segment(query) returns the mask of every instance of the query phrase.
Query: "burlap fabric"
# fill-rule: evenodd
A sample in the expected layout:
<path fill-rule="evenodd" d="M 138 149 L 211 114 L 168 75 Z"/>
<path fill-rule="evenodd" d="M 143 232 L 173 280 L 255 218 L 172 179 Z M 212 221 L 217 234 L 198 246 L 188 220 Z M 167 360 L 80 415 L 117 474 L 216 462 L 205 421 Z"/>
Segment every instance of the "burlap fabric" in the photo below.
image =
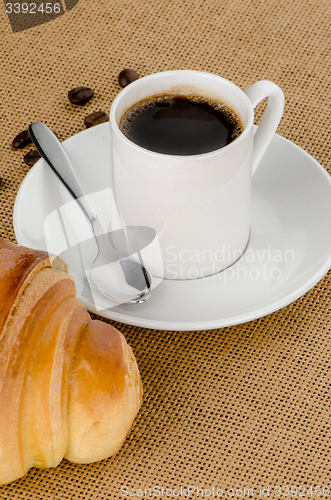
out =
<path fill-rule="evenodd" d="M 55 469 L 30 471 L 25 478 L 0 488 L 0 499 L 95 499 L 122 498 L 130 486 L 131 499 L 150 492 L 138 490 L 157 487 L 152 494 L 185 496 L 189 485 L 201 488 L 206 496 L 224 492 L 223 498 L 261 497 L 259 489 L 269 487 L 269 497 L 308 497 L 329 497 L 330 478 L 330 406 L 331 348 L 329 330 L 331 322 L 330 302 L 331 278 L 330 272 L 317 286 L 291 305 L 262 319 L 225 329 L 197 332 L 162 332 L 117 324 L 133 347 L 141 372 L 145 392 L 143 405 L 123 449 L 114 458 L 90 465 L 74 465 L 64 461 Z M 219 74 L 245 89 L 258 79 L 269 79 L 280 85 L 286 95 L 286 110 L 278 132 L 308 151 L 327 169 L 331 169 L 329 144 L 331 131 L 330 109 L 331 4 L 328 0 L 108 0 L 81 0 L 76 7 L 54 21 L 17 33 L 12 33 L 3 4 L 0 9 L 1 107 L 0 131 L 1 153 L 0 175 L 3 181 L 0 190 L 1 237 L 14 241 L 12 214 L 16 193 L 29 168 L 22 159 L 25 152 L 11 150 L 11 140 L 32 121 L 43 121 L 56 131 L 62 140 L 84 129 L 83 118 L 94 110 L 108 110 L 119 89 L 117 75 L 125 67 L 135 68 L 140 76 L 167 69 L 197 69 Z M 71 106 L 66 91 L 77 85 L 87 85 L 95 89 L 95 98 L 83 108 Z"/>

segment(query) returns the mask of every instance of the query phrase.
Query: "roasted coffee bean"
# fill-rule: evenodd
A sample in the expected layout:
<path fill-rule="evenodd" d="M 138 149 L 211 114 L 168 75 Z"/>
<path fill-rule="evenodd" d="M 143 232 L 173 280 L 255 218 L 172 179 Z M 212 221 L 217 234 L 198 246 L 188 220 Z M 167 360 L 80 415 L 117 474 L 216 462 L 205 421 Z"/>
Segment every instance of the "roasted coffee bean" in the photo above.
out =
<path fill-rule="evenodd" d="M 34 150 L 29 151 L 24 157 L 24 161 L 27 165 L 32 166 L 41 158 L 41 156 L 38 151 L 34 149 Z"/>
<path fill-rule="evenodd" d="M 24 131 L 18 134 L 14 139 L 12 143 L 12 147 L 16 149 L 25 147 L 27 145 L 32 142 L 30 135 L 28 130 L 24 130 Z"/>
<path fill-rule="evenodd" d="M 91 89 L 87 87 L 78 87 L 69 91 L 68 94 L 69 101 L 73 104 L 78 105 L 84 105 L 91 100 L 94 94 L 94 90 Z"/>
<path fill-rule="evenodd" d="M 120 72 L 118 79 L 120 86 L 124 88 L 126 86 L 134 81 L 138 79 L 138 75 L 136 71 L 132 69 L 125 69 Z"/>
<path fill-rule="evenodd" d="M 87 128 L 89 128 L 100 124 L 109 121 L 109 117 L 105 112 L 101 111 L 96 111 L 87 116 L 84 120 L 84 122 Z"/>

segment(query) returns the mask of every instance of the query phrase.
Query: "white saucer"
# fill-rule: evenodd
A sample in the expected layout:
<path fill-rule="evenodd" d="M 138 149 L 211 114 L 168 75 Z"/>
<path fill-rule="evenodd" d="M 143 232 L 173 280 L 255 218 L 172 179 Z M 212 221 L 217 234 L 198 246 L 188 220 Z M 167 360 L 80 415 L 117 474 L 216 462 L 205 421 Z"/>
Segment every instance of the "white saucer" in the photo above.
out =
<path fill-rule="evenodd" d="M 212 277 L 188 281 L 176 281 L 164 280 L 155 290 L 150 300 L 143 304 L 124 304 L 99 312 L 103 317 L 129 324 L 149 328 L 180 331 L 213 329 L 250 321 L 276 311 L 294 301 L 314 286 L 327 272 L 331 266 L 331 178 L 319 163 L 303 150 L 276 134 L 253 179 L 251 226 L 251 238 L 244 257 L 226 271 Z M 44 230 L 44 219 L 54 210 L 72 199 L 46 164 L 41 159 L 30 171 L 22 183 L 16 199 L 14 211 L 14 227 L 18 243 L 31 248 L 46 249 Z M 79 133 L 64 142 L 65 148 L 87 194 L 102 190 L 110 186 L 110 125 L 106 123 Z M 91 312 L 95 312 L 94 305 L 83 297 L 86 284 L 72 272 L 76 282 L 78 297 Z"/>

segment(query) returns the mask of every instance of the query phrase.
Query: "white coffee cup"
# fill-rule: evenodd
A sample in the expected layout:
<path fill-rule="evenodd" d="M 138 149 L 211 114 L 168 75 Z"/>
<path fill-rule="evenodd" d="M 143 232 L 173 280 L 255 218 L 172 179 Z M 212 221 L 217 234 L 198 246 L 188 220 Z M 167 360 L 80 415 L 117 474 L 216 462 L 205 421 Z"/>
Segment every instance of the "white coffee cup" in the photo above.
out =
<path fill-rule="evenodd" d="M 158 73 L 136 80 L 121 91 L 115 99 L 111 108 L 112 153 L 113 171 L 113 188 L 118 209 L 126 225 L 145 226 L 155 229 L 159 239 L 164 267 L 164 279 L 196 279 L 217 273 L 231 266 L 244 252 L 249 240 L 250 226 L 249 215 L 250 209 L 251 179 L 278 126 L 284 107 L 284 96 L 282 91 L 274 82 L 260 81 L 254 84 L 245 92 L 229 81 L 216 75 L 195 71 L 178 70 Z M 157 153 L 140 147 L 123 135 L 119 128 L 120 120 L 127 109 L 145 98 L 160 94 L 177 94 L 199 96 L 220 101 L 233 110 L 240 118 L 244 129 L 239 137 L 221 149 L 199 155 L 181 156 Z M 268 103 L 260 125 L 254 134 L 254 109 L 264 98 L 268 98 Z"/>

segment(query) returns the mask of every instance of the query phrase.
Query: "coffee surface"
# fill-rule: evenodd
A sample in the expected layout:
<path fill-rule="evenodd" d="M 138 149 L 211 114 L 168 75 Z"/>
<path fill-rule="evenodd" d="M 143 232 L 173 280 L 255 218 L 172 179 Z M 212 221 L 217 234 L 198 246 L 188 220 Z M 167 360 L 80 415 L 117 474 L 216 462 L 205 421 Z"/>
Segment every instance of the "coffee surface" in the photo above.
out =
<path fill-rule="evenodd" d="M 222 148 L 237 138 L 243 130 L 242 122 L 233 111 L 223 104 L 217 101 L 197 96 L 159 95 L 151 97 L 139 102 L 126 111 L 120 122 L 120 129 L 127 138 L 136 144 L 151 151 L 172 155 L 195 155 L 210 152 Z"/>

